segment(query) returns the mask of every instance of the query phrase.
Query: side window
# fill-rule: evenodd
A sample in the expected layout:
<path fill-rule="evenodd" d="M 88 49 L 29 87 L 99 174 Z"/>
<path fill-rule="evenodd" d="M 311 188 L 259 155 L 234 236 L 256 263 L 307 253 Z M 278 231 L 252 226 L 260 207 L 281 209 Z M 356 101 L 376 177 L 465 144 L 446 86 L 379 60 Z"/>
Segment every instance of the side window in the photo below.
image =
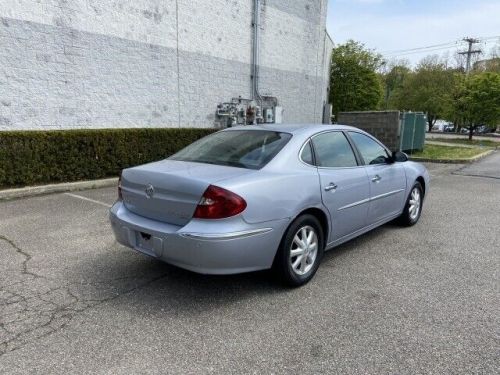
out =
<path fill-rule="evenodd" d="M 304 147 L 301 153 L 300 157 L 303 162 L 308 163 L 306 164 L 314 165 L 313 156 L 310 143 L 309 141 Z"/>
<path fill-rule="evenodd" d="M 348 132 L 354 142 L 366 164 L 364 165 L 384 164 L 389 156 L 385 148 L 371 138 L 363 134 L 355 132 Z"/>
<path fill-rule="evenodd" d="M 338 131 L 336 132 L 330 132 L 317 135 L 312 139 L 317 159 L 318 166 L 323 167 L 352 167 L 357 166 L 356 158 L 350 145 L 347 139 L 343 133 Z"/>

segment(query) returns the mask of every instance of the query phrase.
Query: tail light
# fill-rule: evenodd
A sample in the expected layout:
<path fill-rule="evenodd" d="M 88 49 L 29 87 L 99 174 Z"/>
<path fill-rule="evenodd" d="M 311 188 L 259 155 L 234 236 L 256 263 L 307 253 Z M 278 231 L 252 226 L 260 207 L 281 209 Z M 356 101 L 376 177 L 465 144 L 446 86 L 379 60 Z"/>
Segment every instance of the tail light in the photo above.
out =
<path fill-rule="evenodd" d="M 244 211 L 247 205 L 244 199 L 238 195 L 223 188 L 212 185 L 210 185 L 204 193 L 194 213 L 194 218 L 205 219 L 220 219 L 234 216 Z"/>
<path fill-rule="evenodd" d="M 122 191 L 122 178 L 121 171 L 119 176 L 118 183 L 118 198 L 119 200 L 123 200 Z"/>

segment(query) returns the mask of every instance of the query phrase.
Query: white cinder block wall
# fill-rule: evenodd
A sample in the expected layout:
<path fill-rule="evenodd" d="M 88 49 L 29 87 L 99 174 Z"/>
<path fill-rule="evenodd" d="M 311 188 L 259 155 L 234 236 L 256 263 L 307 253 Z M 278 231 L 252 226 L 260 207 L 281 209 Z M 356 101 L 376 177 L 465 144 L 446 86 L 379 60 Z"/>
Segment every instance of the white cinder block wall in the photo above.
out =
<path fill-rule="evenodd" d="M 249 98 L 251 93 L 252 26 L 253 0 L 1 0 L 0 5 L 0 130 L 124 127 L 210 127 L 214 124 L 216 104 L 239 96 Z M 331 42 L 325 31 L 327 0 L 262 0 L 261 15 L 260 74 L 260 91 L 277 97 L 284 110 L 284 121 L 289 122 L 321 122 L 324 104 L 327 100 L 328 70 Z"/>

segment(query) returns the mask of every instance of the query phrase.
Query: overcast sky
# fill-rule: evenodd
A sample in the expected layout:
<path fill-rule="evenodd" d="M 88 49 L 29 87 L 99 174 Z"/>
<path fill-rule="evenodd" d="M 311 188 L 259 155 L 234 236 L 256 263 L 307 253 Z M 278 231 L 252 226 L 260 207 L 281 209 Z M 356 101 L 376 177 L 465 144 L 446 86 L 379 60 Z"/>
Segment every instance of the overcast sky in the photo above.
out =
<path fill-rule="evenodd" d="M 480 38 L 489 37 L 498 37 L 483 40 L 482 44 L 475 46 L 483 49 L 488 54 L 493 46 L 499 42 L 500 30 L 500 0 L 328 0 L 328 9 L 327 28 L 332 38 L 336 44 L 352 39 L 365 43 L 367 47 L 376 49 L 387 57 L 405 58 L 416 64 L 424 56 L 431 54 L 440 54 L 449 51 L 451 55 L 458 49 L 464 49 L 465 44 L 456 42 L 467 36 Z M 393 52 L 403 50 L 439 45 L 419 53 Z"/>

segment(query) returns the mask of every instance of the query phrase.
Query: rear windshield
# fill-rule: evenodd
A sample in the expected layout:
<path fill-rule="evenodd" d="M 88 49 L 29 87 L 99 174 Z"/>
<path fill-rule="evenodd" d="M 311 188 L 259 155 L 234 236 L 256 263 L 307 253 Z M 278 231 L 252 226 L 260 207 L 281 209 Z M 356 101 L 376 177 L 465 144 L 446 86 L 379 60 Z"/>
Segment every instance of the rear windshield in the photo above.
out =
<path fill-rule="evenodd" d="M 273 159 L 289 140 L 292 134 L 262 130 L 233 130 L 214 133 L 197 141 L 176 153 L 168 159 L 173 160 L 186 161 L 221 165 L 252 169 L 260 169 Z"/>

